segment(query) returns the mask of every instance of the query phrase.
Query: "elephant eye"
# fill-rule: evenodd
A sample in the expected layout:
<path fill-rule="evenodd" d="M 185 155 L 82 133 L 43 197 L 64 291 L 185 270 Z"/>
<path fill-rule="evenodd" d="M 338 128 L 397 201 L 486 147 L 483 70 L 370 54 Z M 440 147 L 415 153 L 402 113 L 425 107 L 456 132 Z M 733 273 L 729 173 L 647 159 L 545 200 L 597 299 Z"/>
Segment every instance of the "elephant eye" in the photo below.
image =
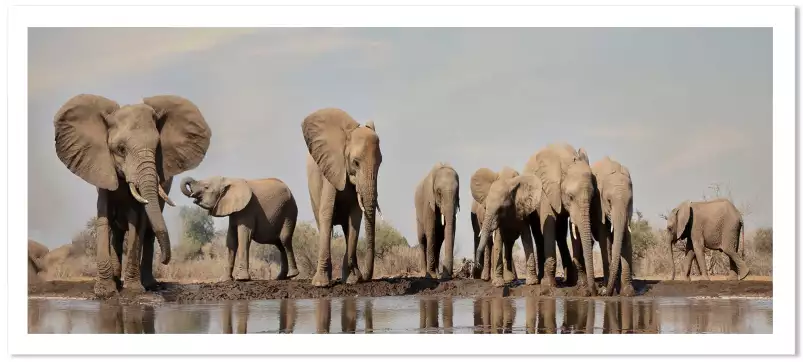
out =
<path fill-rule="evenodd" d="M 355 159 L 354 159 L 352 163 L 353 163 L 354 168 L 359 168 L 359 160 Z"/>
<path fill-rule="evenodd" d="M 123 156 L 125 156 L 125 146 L 121 143 L 122 144 L 118 144 L 115 149 L 118 155 Z"/>

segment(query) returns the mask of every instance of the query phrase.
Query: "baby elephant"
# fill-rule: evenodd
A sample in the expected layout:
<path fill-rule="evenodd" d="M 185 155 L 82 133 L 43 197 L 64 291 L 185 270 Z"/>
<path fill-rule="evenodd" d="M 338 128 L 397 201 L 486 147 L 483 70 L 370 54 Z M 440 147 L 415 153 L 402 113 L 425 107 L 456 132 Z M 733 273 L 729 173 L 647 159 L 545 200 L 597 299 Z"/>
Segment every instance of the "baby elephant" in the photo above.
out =
<path fill-rule="evenodd" d="M 274 178 L 248 180 L 216 176 L 201 180 L 195 180 L 189 177 L 182 179 L 180 187 L 183 194 L 194 199 L 195 204 L 209 211 L 210 215 L 217 217 L 229 217 L 229 226 L 227 231 L 228 271 L 224 279 L 241 281 L 250 279 L 248 270 L 249 247 L 252 240 L 261 244 L 271 244 L 278 247 L 282 260 L 279 280 L 295 277 L 298 273 L 292 245 L 292 240 L 298 213 L 297 204 L 288 186 L 281 180 Z M 235 271 L 235 257 L 237 261 L 237 266 Z"/>

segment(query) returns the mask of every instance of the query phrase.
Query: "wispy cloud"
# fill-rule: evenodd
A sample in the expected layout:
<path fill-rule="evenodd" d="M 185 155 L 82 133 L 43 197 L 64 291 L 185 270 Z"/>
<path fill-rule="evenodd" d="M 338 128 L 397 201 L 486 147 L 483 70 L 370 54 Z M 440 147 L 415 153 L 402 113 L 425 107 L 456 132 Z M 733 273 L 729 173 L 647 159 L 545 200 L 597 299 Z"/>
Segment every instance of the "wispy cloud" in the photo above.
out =
<path fill-rule="evenodd" d="M 700 131 L 682 142 L 682 146 L 675 148 L 676 152 L 670 153 L 670 155 L 662 161 L 656 170 L 659 176 L 665 176 L 680 171 L 693 169 L 712 164 L 722 157 L 739 150 L 747 148 L 749 141 L 749 137 L 745 132 L 720 126 L 717 127 L 713 126 L 704 128 Z"/>
<path fill-rule="evenodd" d="M 169 29 L 155 28 L 110 28 L 99 31 L 90 28 L 72 29 L 36 28 L 29 31 L 29 41 L 31 45 L 29 52 L 29 92 L 34 93 L 40 91 L 58 88 L 73 82 L 91 83 L 110 77 L 129 77 L 134 73 L 144 73 L 167 64 L 182 55 L 191 52 L 207 50 L 242 36 L 255 32 L 258 29 L 234 28 L 197 28 L 189 29 L 173 28 Z"/>

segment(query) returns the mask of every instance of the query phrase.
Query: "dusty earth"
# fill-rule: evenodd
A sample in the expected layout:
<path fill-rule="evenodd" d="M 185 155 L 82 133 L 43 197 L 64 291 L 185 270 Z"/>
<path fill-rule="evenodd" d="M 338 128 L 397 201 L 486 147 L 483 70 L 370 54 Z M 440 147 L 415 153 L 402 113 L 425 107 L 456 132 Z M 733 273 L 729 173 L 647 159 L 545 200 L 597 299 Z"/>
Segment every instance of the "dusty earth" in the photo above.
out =
<path fill-rule="evenodd" d="M 558 288 L 542 291 L 539 285 L 527 286 L 520 281 L 498 289 L 481 280 L 459 278 L 448 281 L 406 277 L 381 279 L 354 285 L 336 284 L 329 288 L 312 287 L 309 280 L 293 280 L 285 281 L 265 280 L 242 282 L 194 283 L 189 284 L 165 282 L 160 284 L 157 291 L 136 295 L 123 291 L 120 295 L 120 302 L 149 303 L 269 299 L 299 299 L 354 296 L 372 297 L 414 295 L 468 297 L 497 296 L 548 296 L 581 297 L 580 288 L 564 286 L 558 278 Z M 772 280 L 755 280 L 729 281 L 725 280 L 697 281 L 636 280 L 633 281 L 637 297 L 724 297 L 728 296 L 772 298 Z M 29 297 L 96 299 L 93 293 L 94 280 L 80 281 L 47 281 L 29 285 Z M 602 287 L 602 278 L 597 278 L 598 287 Z"/>

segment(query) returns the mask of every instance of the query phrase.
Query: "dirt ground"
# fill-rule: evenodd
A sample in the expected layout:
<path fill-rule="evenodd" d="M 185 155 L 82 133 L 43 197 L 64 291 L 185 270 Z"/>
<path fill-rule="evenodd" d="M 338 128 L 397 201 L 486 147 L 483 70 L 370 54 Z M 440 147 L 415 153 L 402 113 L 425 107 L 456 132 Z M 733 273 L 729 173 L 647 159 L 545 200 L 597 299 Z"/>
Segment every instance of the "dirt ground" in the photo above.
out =
<path fill-rule="evenodd" d="M 550 296 L 577 297 L 581 295 L 577 287 L 563 286 L 559 278 L 559 287 L 549 291 L 542 291 L 539 285 L 527 286 L 519 282 L 498 289 L 483 280 L 465 279 L 455 279 L 448 281 L 440 281 L 421 278 L 388 278 L 354 285 L 336 284 L 329 288 L 318 288 L 311 285 L 309 280 L 296 280 L 284 281 L 264 280 L 244 282 L 195 283 L 189 284 L 165 282 L 160 284 L 158 290 L 138 295 L 122 292 L 120 296 L 121 302 L 179 302 L 272 299 L 300 299 L 353 296 L 372 297 L 414 295 L 467 297 L 498 296 Z M 708 281 L 693 280 L 689 282 L 648 279 L 635 279 L 634 286 L 638 297 L 724 297 L 728 296 L 772 298 L 772 279 L 757 277 L 739 281 L 716 280 Z M 29 285 L 29 297 L 44 297 L 94 299 L 93 288 L 94 280 L 77 281 L 48 281 Z M 597 284 L 602 286 L 602 279 L 598 277 Z"/>

